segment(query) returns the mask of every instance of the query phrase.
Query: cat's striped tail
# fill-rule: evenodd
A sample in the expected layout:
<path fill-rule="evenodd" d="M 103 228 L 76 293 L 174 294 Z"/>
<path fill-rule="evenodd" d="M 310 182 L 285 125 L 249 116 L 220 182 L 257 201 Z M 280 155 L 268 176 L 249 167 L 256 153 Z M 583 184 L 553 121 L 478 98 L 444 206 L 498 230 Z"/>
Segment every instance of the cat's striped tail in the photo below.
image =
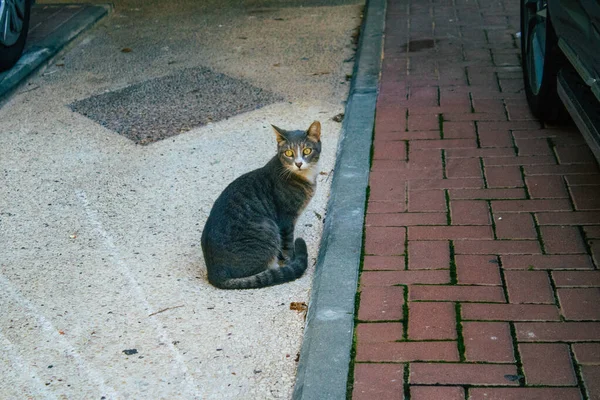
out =
<path fill-rule="evenodd" d="M 227 279 L 217 282 L 210 282 L 215 286 L 222 289 L 247 289 L 267 287 L 292 281 L 301 277 L 307 268 L 308 264 L 308 255 L 306 242 L 301 238 L 297 238 L 294 243 L 295 250 L 294 257 L 286 264 L 278 268 L 269 268 L 255 275 L 241 278 L 233 278 Z"/>

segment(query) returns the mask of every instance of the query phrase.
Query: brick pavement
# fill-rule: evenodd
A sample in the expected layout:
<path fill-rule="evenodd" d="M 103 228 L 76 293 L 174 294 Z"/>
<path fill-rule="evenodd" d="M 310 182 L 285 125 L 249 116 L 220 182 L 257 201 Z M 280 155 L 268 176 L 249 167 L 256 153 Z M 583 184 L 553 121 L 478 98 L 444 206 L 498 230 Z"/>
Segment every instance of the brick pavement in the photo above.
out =
<path fill-rule="evenodd" d="M 519 29 L 519 2 L 515 0 L 388 0 L 383 63 L 378 101 L 365 232 L 364 261 L 360 281 L 352 391 L 352 399 L 470 400 L 600 399 L 600 170 L 577 129 L 545 126 L 531 115 L 525 101 L 516 33 Z"/>

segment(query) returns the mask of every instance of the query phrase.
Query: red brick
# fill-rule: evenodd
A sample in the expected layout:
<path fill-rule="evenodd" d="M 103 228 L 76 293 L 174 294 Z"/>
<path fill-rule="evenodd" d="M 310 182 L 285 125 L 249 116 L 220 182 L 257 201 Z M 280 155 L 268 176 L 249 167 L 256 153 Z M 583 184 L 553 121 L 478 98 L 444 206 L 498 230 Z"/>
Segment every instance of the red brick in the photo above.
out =
<path fill-rule="evenodd" d="M 513 141 L 509 131 L 502 130 L 490 131 L 483 131 L 479 130 L 479 140 L 482 147 L 506 147 L 510 148 L 514 147 Z"/>
<path fill-rule="evenodd" d="M 504 322 L 463 322 L 463 334 L 464 340 L 466 361 L 476 361 L 496 363 L 511 363 L 515 362 L 512 340 L 509 324 Z"/>
<path fill-rule="evenodd" d="M 374 144 L 374 148 L 373 159 L 402 160 L 406 160 L 406 143 L 403 141 L 387 141 L 375 140 Z"/>
<path fill-rule="evenodd" d="M 560 164 L 569 164 L 590 163 L 592 164 L 596 162 L 594 156 L 589 147 L 587 145 L 583 146 L 557 146 L 555 150 Z"/>
<path fill-rule="evenodd" d="M 430 400 L 434 399 L 453 400 L 465 400 L 465 393 L 463 388 L 459 386 L 411 386 L 410 388 L 411 400 Z"/>
<path fill-rule="evenodd" d="M 409 164 L 411 168 L 416 168 L 421 170 L 425 170 L 430 169 L 434 166 L 437 169 L 442 170 L 442 151 L 439 149 L 415 149 L 411 148 L 410 153 L 410 162 Z M 417 179 L 423 176 L 416 176 Z"/>
<path fill-rule="evenodd" d="M 405 203 L 406 193 L 406 182 L 395 179 L 395 174 L 389 171 L 384 172 L 382 171 L 376 171 L 370 173 L 370 190 L 369 197 L 370 201 L 389 201 L 401 203 Z"/>
<path fill-rule="evenodd" d="M 362 273 L 360 282 L 362 286 L 384 286 L 397 285 L 420 284 L 445 284 L 450 282 L 449 270 L 405 270 L 403 271 L 366 271 Z"/>
<path fill-rule="evenodd" d="M 550 270 L 555 269 L 593 269 L 594 267 L 588 255 L 540 255 L 508 255 L 502 256 L 502 265 L 504 269 L 546 269 Z"/>
<path fill-rule="evenodd" d="M 494 199 L 525 199 L 525 191 L 521 188 L 513 188 L 509 189 L 449 189 L 450 200 L 461 199 L 479 199 L 483 200 Z"/>
<path fill-rule="evenodd" d="M 411 141 L 410 146 L 411 150 L 414 149 L 423 149 L 427 148 L 434 149 L 440 149 L 463 148 L 476 148 L 478 143 L 473 139 L 442 139 L 438 140 L 415 140 Z"/>
<path fill-rule="evenodd" d="M 526 178 L 527 187 L 532 199 L 541 198 L 568 198 L 568 194 L 563 177 L 561 176 L 531 176 Z"/>
<path fill-rule="evenodd" d="M 363 270 L 405 270 L 405 256 L 368 256 L 368 255 L 364 257 L 364 261 Z"/>
<path fill-rule="evenodd" d="M 444 239 L 455 240 L 469 239 L 478 240 L 486 240 L 494 238 L 491 226 L 412 226 L 408 228 L 408 236 L 409 240 L 440 240 Z"/>
<path fill-rule="evenodd" d="M 517 139 L 524 138 L 522 139 L 533 138 L 552 138 L 559 134 L 563 133 L 559 130 L 543 129 L 533 130 L 520 131 L 513 132 L 513 136 Z"/>
<path fill-rule="evenodd" d="M 457 339 L 456 328 L 456 321 L 455 308 L 453 303 L 445 302 L 414 302 L 410 304 L 408 316 L 408 338 L 411 340 L 432 340 Z"/>
<path fill-rule="evenodd" d="M 473 107 L 476 113 L 484 113 L 499 114 L 504 117 L 506 112 L 503 101 L 499 99 L 474 99 L 473 103 Z M 495 82 L 495 77 L 493 77 L 491 82 Z"/>
<path fill-rule="evenodd" d="M 446 213 L 397 213 L 393 214 L 368 214 L 366 220 L 366 226 L 400 226 L 427 225 L 442 225 L 447 223 L 447 217 Z"/>
<path fill-rule="evenodd" d="M 557 287 L 600 287 L 600 271 L 553 271 L 552 275 L 554 282 Z"/>
<path fill-rule="evenodd" d="M 508 121 L 504 122 L 483 122 L 479 123 L 479 131 L 485 131 L 503 129 L 514 131 L 525 130 L 534 130 L 540 128 L 540 123 L 537 121 Z"/>
<path fill-rule="evenodd" d="M 360 304 L 358 314 L 358 319 L 364 321 L 386 321 L 399 320 L 403 319 L 404 288 L 395 286 L 387 286 L 385 287 L 365 287 L 361 288 L 360 297 Z"/>
<path fill-rule="evenodd" d="M 454 244 L 456 254 L 497 254 L 501 255 L 508 254 L 535 254 L 540 253 L 539 243 L 535 241 L 507 240 L 468 241 L 456 241 Z"/>
<path fill-rule="evenodd" d="M 566 320 L 600 320 L 600 288 L 562 288 L 557 290 L 562 312 Z"/>
<path fill-rule="evenodd" d="M 408 246 L 409 264 L 409 269 L 448 269 L 450 264 L 449 245 L 447 241 L 425 241 L 421 242 L 417 241 L 410 241 Z"/>
<path fill-rule="evenodd" d="M 585 235 L 587 239 L 600 239 L 600 226 L 586 226 L 588 227 L 584 227 L 584 229 Z"/>
<path fill-rule="evenodd" d="M 382 323 L 360 323 L 356 325 L 357 342 L 363 343 L 384 342 L 390 342 L 402 340 L 403 334 L 403 327 L 402 323 L 396 322 L 386 322 Z"/>
<path fill-rule="evenodd" d="M 476 136 L 475 128 L 473 122 L 454 122 L 444 121 L 443 126 L 444 139 L 454 139 L 461 138 L 474 139 Z"/>
<path fill-rule="evenodd" d="M 537 175 L 560 175 L 583 174 L 598 174 L 598 168 L 589 164 L 572 164 L 568 165 L 562 164 L 564 165 L 526 165 L 524 168 L 526 176 Z"/>
<path fill-rule="evenodd" d="M 533 387 L 521 387 L 519 388 L 473 388 L 469 390 L 469 400 L 581 400 L 581 395 L 578 388 L 551 388 L 545 387 L 541 388 Z"/>
<path fill-rule="evenodd" d="M 576 210 L 600 210 L 600 187 L 592 186 L 593 187 L 575 186 L 571 186 L 570 190 Z"/>
<path fill-rule="evenodd" d="M 517 336 L 517 340 L 531 342 L 561 342 L 594 341 L 600 341 L 600 322 L 535 322 L 533 323 L 515 323 Z"/>
<path fill-rule="evenodd" d="M 488 113 L 454 112 L 452 113 L 444 113 L 444 119 L 450 121 L 455 122 L 478 121 L 490 121 L 494 120 L 501 121 L 505 121 L 507 116 L 500 114 Z"/>
<path fill-rule="evenodd" d="M 469 148 L 465 149 L 450 149 L 446 150 L 446 158 L 468 158 L 491 157 L 516 157 L 515 154 L 514 149 L 510 148 Z"/>
<path fill-rule="evenodd" d="M 365 253 L 375 255 L 396 255 L 403 254 L 405 250 L 405 228 L 395 227 L 374 227 L 368 226 L 365 230 L 366 239 L 365 240 Z"/>
<path fill-rule="evenodd" d="M 413 342 L 407 342 L 357 343 L 356 356 L 356 361 L 383 362 L 429 361 L 459 361 L 459 356 L 456 342 Z"/>
<path fill-rule="evenodd" d="M 500 188 L 523 187 L 524 185 L 520 168 L 517 166 L 486 166 L 485 171 L 487 184 L 489 188 Z"/>
<path fill-rule="evenodd" d="M 543 138 L 533 138 L 529 139 L 517 138 L 515 140 L 518 150 L 519 155 L 551 155 L 552 151 L 550 147 L 547 139 Z"/>
<path fill-rule="evenodd" d="M 590 185 L 594 186 L 596 185 L 600 185 L 600 174 L 590 174 L 588 175 L 574 175 L 566 176 L 565 179 L 570 187 L 571 186 Z"/>
<path fill-rule="evenodd" d="M 439 211 L 446 212 L 446 202 L 445 193 L 441 190 L 409 190 L 409 203 L 408 210 L 411 212 L 434 212 Z"/>
<path fill-rule="evenodd" d="M 465 159 L 446 159 L 446 173 L 448 178 L 476 177 L 481 177 L 482 175 L 481 165 L 478 158 L 469 158 Z"/>
<path fill-rule="evenodd" d="M 381 129 L 379 131 L 376 126 L 375 133 L 375 140 L 416 140 L 439 139 L 441 134 L 437 131 L 404 131 L 405 127 L 403 125 L 398 127 L 402 131 L 385 131 Z"/>
<path fill-rule="evenodd" d="M 480 86 L 484 86 L 487 88 L 497 88 L 498 84 L 496 75 L 490 70 L 484 69 L 468 68 L 469 77 L 469 81 L 470 85 Z"/>
<path fill-rule="evenodd" d="M 427 105 L 431 106 L 437 105 L 438 99 L 438 89 L 435 87 L 411 87 L 410 92 L 410 100 L 428 100 L 426 101 L 432 103 Z"/>
<path fill-rule="evenodd" d="M 419 285 L 409 286 L 409 300 L 442 301 L 488 302 L 494 302 L 505 303 L 504 293 L 501 287 L 491 286 L 461 286 Z"/>
<path fill-rule="evenodd" d="M 498 239 L 530 239 L 534 240 L 537 239 L 537 232 L 531 215 L 526 213 L 499 213 L 494 215 L 494 220 L 496 228 L 496 234 Z"/>
<path fill-rule="evenodd" d="M 590 366 L 586 365 L 581 367 L 581 373 L 589 400 L 600 400 L 600 366 Z"/>
<path fill-rule="evenodd" d="M 410 107 L 410 114 L 411 116 L 420 115 L 434 115 L 436 116 L 451 108 L 437 106 L 433 106 L 431 107 Z M 462 107 L 460 107 L 459 110 L 462 110 Z"/>
<path fill-rule="evenodd" d="M 559 312 L 557 307 L 553 305 L 523 304 L 463 304 L 461 310 L 463 320 L 477 320 L 520 321 L 556 321 L 560 320 Z"/>
<path fill-rule="evenodd" d="M 406 118 L 406 113 L 404 108 L 385 108 L 378 104 L 377 113 L 375 119 L 375 125 L 376 129 L 385 128 L 387 129 L 394 128 L 398 130 L 404 130 Z"/>
<path fill-rule="evenodd" d="M 565 199 L 560 199 L 538 200 L 532 199 L 530 200 L 502 200 L 492 201 L 492 208 L 494 212 L 531 212 L 554 211 L 571 211 L 572 209 L 569 200 Z"/>
<path fill-rule="evenodd" d="M 527 385 L 548 385 L 552 386 L 571 385 L 576 385 L 577 381 L 572 364 L 568 345 L 556 343 L 522 343 L 518 345 Z"/>
<path fill-rule="evenodd" d="M 405 201 L 400 202 L 396 201 L 368 201 L 367 214 L 377 214 L 381 213 L 383 214 L 400 213 L 406 211 L 406 206 Z"/>
<path fill-rule="evenodd" d="M 375 174 L 389 174 L 385 177 L 386 181 L 393 177 L 397 179 L 399 178 L 407 180 L 418 178 L 442 178 L 443 174 L 441 159 L 441 157 L 438 162 L 425 165 L 420 165 L 411 161 L 409 162 L 401 160 L 374 160 L 371 168 L 372 176 Z"/>
<path fill-rule="evenodd" d="M 439 120 L 438 115 L 434 114 L 428 115 L 412 115 L 409 108 L 408 125 L 408 130 L 410 131 L 414 130 L 419 131 L 426 131 L 428 130 L 439 131 Z"/>
<path fill-rule="evenodd" d="M 600 343 L 575 343 L 571 345 L 576 360 L 578 364 L 600 365 Z"/>
<path fill-rule="evenodd" d="M 405 171 L 409 169 L 409 165 L 408 165 L 407 161 L 403 160 L 381 159 L 373 159 L 371 169 L 371 171 L 385 172 L 386 171 L 394 172 L 401 171 Z M 414 171 L 418 173 L 421 173 L 421 171 Z M 403 173 L 406 177 L 407 174 Z"/>
<path fill-rule="evenodd" d="M 497 257 L 481 255 L 457 255 L 455 258 L 457 277 L 458 283 L 464 285 L 502 285 Z"/>
<path fill-rule="evenodd" d="M 452 225 L 490 225 L 491 223 L 489 208 L 487 202 L 479 200 L 479 201 L 474 200 L 472 201 L 452 201 L 450 205 Z"/>
<path fill-rule="evenodd" d="M 354 379 L 352 397 L 353 400 L 370 400 L 374 399 L 389 400 L 394 399 L 403 400 L 404 365 L 394 364 L 366 364 L 356 363 L 354 371 Z"/>
<path fill-rule="evenodd" d="M 551 304 L 555 302 L 554 297 L 547 272 L 543 271 L 512 271 L 506 270 L 505 277 L 509 301 L 511 303 L 533 303 L 538 304 L 542 303 Z"/>
<path fill-rule="evenodd" d="M 586 253 L 586 249 L 582 238 L 579 229 L 575 227 L 565 226 L 540 226 L 540 231 L 546 252 L 550 254 L 563 254 Z"/>
<path fill-rule="evenodd" d="M 486 166 L 517 166 L 538 165 L 542 166 L 547 165 L 555 166 L 555 161 L 554 157 L 550 156 L 545 156 L 541 155 L 539 156 L 528 156 L 506 157 L 485 157 L 484 162 Z"/>
<path fill-rule="evenodd" d="M 507 376 L 517 375 L 517 371 L 514 365 L 473 364 L 464 363 L 410 363 L 409 384 L 442 384 L 459 385 L 463 384 L 474 385 L 498 385 L 513 386 L 518 385 L 518 381 L 507 379 Z"/>
<path fill-rule="evenodd" d="M 460 179 L 414 179 L 409 183 L 409 187 L 414 190 L 433 189 L 474 189 L 483 188 L 483 178 L 462 178 Z"/>

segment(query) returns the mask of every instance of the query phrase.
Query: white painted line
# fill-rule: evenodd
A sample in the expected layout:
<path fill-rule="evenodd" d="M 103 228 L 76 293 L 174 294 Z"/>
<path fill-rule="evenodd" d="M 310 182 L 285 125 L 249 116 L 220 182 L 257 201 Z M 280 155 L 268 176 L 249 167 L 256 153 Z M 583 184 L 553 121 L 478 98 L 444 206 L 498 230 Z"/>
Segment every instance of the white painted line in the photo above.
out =
<path fill-rule="evenodd" d="M 29 364 L 24 361 L 13 344 L 0 332 L 0 342 L 3 356 L 8 358 L 12 370 L 19 372 L 24 382 L 27 382 L 25 386 L 29 393 L 36 398 L 40 398 L 52 400 L 57 398 L 54 394 L 49 391 L 39 378 L 34 370 L 31 368 Z"/>
<path fill-rule="evenodd" d="M 99 388 L 102 395 L 112 399 L 121 398 L 116 390 L 107 385 L 101 375 L 87 364 L 83 358 L 64 336 L 60 335 L 58 329 L 54 327 L 50 321 L 44 317 L 31 302 L 24 297 L 20 292 L 7 278 L 0 274 L 0 287 L 3 293 L 7 294 L 10 299 L 16 302 L 24 308 L 24 312 L 36 319 L 42 329 L 50 338 L 47 343 L 53 343 L 58 350 L 74 361 L 79 371 L 83 374 L 87 375 Z"/>
<path fill-rule="evenodd" d="M 99 219 L 96 211 L 90 205 L 85 191 L 81 190 L 77 190 L 76 195 L 83 207 L 88 220 L 98 235 L 102 238 L 105 249 L 111 257 L 117 267 L 119 272 L 126 278 L 148 315 L 158 312 L 160 310 L 153 310 L 153 308 L 149 303 L 143 290 L 120 255 L 117 247 L 113 238 L 103 227 Z M 163 328 L 159 318 L 150 318 L 151 323 L 158 334 L 158 339 L 173 353 L 176 363 L 174 367 L 178 366 L 181 373 L 183 374 L 189 393 L 197 397 L 202 397 L 199 386 L 194 382 L 193 378 L 186 365 L 183 357 L 167 333 Z"/>

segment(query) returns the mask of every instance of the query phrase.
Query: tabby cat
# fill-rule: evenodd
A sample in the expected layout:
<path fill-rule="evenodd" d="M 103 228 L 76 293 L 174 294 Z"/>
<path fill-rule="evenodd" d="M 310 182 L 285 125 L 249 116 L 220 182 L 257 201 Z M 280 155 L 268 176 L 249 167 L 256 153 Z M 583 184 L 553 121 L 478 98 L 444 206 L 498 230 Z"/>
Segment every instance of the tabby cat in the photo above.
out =
<path fill-rule="evenodd" d="M 298 238 L 294 241 L 294 229 L 296 220 L 310 201 L 316 188 L 317 166 L 321 150 L 321 124 L 315 120 L 306 131 L 287 131 L 273 126 L 277 141 L 277 154 L 263 167 L 242 175 L 227 186 L 215 202 L 203 230 L 201 242 L 208 273 L 208 279 L 211 284 L 221 289 L 238 289 L 259 288 L 289 282 L 302 276 L 306 269 L 308 261 L 307 247 L 304 239 Z"/>

